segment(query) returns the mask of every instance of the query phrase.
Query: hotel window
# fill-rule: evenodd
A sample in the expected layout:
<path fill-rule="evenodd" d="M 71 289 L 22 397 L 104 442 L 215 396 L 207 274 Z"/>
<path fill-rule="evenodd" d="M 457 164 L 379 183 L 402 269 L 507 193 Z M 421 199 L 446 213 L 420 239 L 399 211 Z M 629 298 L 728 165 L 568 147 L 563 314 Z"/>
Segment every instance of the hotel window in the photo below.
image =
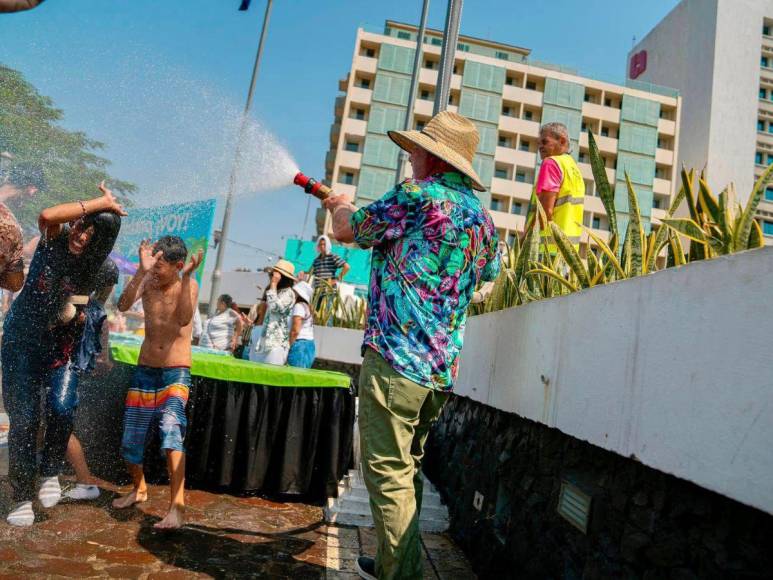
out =
<path fill-rule="evenodd" d="M 509 246 L 513 246 L 515 243 L 516 236 L 514 233 L 510 232 L 507 236 L 507 242 Z"/>
<path fill-rule="evenodd" d="M 760 131 L 764 131 L 765 129 L 765 124 L 763 120 L 758 120 L 757 125 L 757 130 Z"/>
<path fill-rule="evenodd" d="M 360 80 L 360 85 L 359 83 L 360 88 L 367 89 L 371 88 L 370 87 L 370 79 L 368 79 L 364 78 Z"/>
<path fill-rule="evenodd" d="M 515 181 L 518 182 L 522 183 L 526 183 L 526 173 L 523 171 L 517 171 L 515 175 Z"/>
<path fill-rule="evenodd" d="M 764 221 L 763 224 L 763 234 L 767 236 L 773 236 L 773 222 Z"/>
<path fill-rule="evenodd" d="M 580 151 L 578 155 L 578 161 L 581 162 L 586 163 L 587 161 L 587 157 L 585 153 L 585 152 Z"/>
<path fill-rule="evenodd" d="M 513 214 L 517 215 L 521 215 L 523 207 L 523 204 L 520 202 L 512 202 L 510 213 Z"/>
<path fill-rule="evenodd" d="M 763 154 L 760 152 L 756 152 L 755 157 L 755 164 L 758 165 L 762 165 L 763 163 Z"/>
<path fill-rule="evenodd" d="M 442 45 L 442 41 L 440 38 L 434 37 L 431 40 L 431 44 L 437 46 L 438 46 Z"/>
<path fill-rule="evenodd" d="M 512 116 L 512 111 L 510 107 L 508 106 L 503 106 L 502 109 L 502 115 L 505 116 Z"/>
<path fill-rule="evenodd" d="M 416 124 L 416 130 L 421 131 L 425 127 L 426 123 L 423 121 L 417 121 Z"/>
<path fill-rule="evenodd" d="M 764 25 L 762 29 L 762 34 L 766 36 L 770 36 L 770 27 L 766 25 Z"/>
<path fill-rule="evenodd" d="M 455 64 L 453 68 L 453 74 L 458 74 L 458 66 Z"/>
<path fill-rule="evenodd" d="M 532 120 L 533 116 L 533 115 L 532 111 L 526 110 L 524 113 L 523 118 L 526 120 Z"/>
<path fill-rule="evenodd" d="M 403 31 L 398 31 L 397 34 L 397 38 L 401 39 L 410 40 L 411 36 L 409 32 Z"/>
<path fill-rule="evenodd" d="M 495 54 L 495 57 L 502 60 L 509 60 L 509 54 L 505 52 L 501 52 L 497 51 Z"/>
<path fill-rule="evenodd" d="M 581 132 L 587 132 L 587 124 L 584 122 L 582 122 L 581 125 Z"/>
<path fill-rule="evenodd" d="M 607 98 L 605 98 L 604 103 L 604 105 L 608 107 L 612 107 L 612 103 L 611 99 Z"/>
<path fill-rule="evenodd" d="M 425 63 L 425 68 L 433 71 L 435 62 L 431 60 L 426 60 Z"/>
<path fill-rule="evenodd" d="M 653 197 L 652 207 L 655 209 L 660 209 L 661 207 L 661 200 L 657 197 Z"/>
<path fill-rule="evenodd" d="M 490 204 L 490 209 L 494 211 L 501 211 L 501 205 L 502 205 L 500 200 L 495 198 L 492 198 Z"/>
<path fill-rule="evenodd" d="M 761 66 L 767 68 L 768 66 L 768 57 L 764 56 L 762 56 L 761 59 Z"/>
<path fill-rule="evenodd" d="M 503 147 L 510 147 L 510 141 L 507 137 L 499 136 L 498 139 L 498 146 Z"/>
<path fill-rule="evenodd" d="M 503 168 L 495 168 L 494 177 L 501 179 L 508 179 L 508 174 L 507 169 Z"/>
<path fill-rule="evenodd" d="M 458 43 L 457 45 L 457 49 L 460 51 L 465 52 L 469 52 L 470 50 L 470 46 L 467 44 L 462 43 Z"/>
<path fill-rule="evenodd" d="M 773 133 L 773 123 L 768 122 L 768 131 L 769 133 Z"/>
<path fill-rule="evenodd" d="M 351 172 L 344 172 L 342 177 L 341 182 L 345 184 L 353 185 L 354 181 L 354 174 Z"/>
<path fill-rule="evenodd" d="M 505 80 L 505 84 L 511 86 L 514 84 L 514 80 L 513 77 L 507 76 Z"/>
<path fill-rule="evenodd" d="M 773 187 L 767 187 L 765 193 L 765 200 L 768 201 L 773 201 Z"/>
<path fill-rule="evenodd" d="M 375 50 L 372 48 L 367 48 L 365 52 L 365 55 L 370 58 L 375 57 Z"/>
<path fill-rule="evenodd" d="M 603 127 L 601 130 L 600 135 L 604 137 L 609 137 L 609 130 L 607 127 Z"/>
<path fill-rule="evenodd" d="M 355 152 L 359 152 L 359 145 L 357 142 L 347 141 L 345 145 L 345 149 L 346 151 Z"/>
<path fill-rule="evenodd" d="M 423 100 L 431 100 L 430 97 L 430 92 L 427 90 L 422 90 L 420 93 L 420 99 Z"/>
<path fill-rule="evenodd" d="M 527 152 L 530 150 L 530 142 L 526 140 L 522 140 L 519 147 L 519 150 Z"/>
<path fill-rule="evenodd" d="M 767 95 L 767 93 L 766 89 L 762 88 L 760 88 L 759 91 L 759 98 L 762 99 L 766 99 Z"/>
<path fill-rule="evenodd" d="M 366 119 L 365 118 L 365 111 L 362 109 L 355 109 L 354 115 L 355 119 L 362 120 Z"/>
<path fill-rule="evenodd" d="M 536 90 L 537 88 L 537 86 L 535 82 L 533 81 L 527 81 L 526 85 L 526 89 L 531 90 Z"/>
<path fill-rule="evenodd" d="M 592 222 L 592 228 L 598 230 L 600 229 L 600 218 L 598 217 L 593 217 Z"/>

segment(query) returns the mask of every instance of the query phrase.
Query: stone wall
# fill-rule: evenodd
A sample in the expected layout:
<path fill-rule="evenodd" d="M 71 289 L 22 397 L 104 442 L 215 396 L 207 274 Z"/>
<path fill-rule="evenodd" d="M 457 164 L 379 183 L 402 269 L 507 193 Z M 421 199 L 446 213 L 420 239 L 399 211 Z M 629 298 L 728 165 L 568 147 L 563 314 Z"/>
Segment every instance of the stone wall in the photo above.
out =
<path fill-rule="evenodd" d="M 768 577 L 773 569 L 773 516 L 644 465 L 635 460 L 604 450 L 544 425 L 459 396 L 453 396 L 432 431 L 426 449 L 425 472 L 441 492 L 450 510 L 452 535 L 466 553 L 480 577 L 567 578 L 747 578 Z M 593 497 L 587 534 L 582 533 L 557 514 L 557 501 L 563 479 L 572 482 Z M 484 497 L 479 511 L 473 506 L 476 492 Z"/>

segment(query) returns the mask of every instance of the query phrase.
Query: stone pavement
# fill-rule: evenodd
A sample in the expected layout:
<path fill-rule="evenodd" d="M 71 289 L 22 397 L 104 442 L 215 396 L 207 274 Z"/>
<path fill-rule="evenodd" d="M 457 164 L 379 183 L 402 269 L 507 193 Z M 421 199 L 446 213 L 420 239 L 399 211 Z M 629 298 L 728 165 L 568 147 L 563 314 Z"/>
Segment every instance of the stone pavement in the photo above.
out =
<path fill-rule="evenodd" d="M 168 487 L 150 485 L 150 500 L 139 508 L 124 511 L 112 510 L 110 503 L 120 489 L 105 482 L 102 497 L 94 502 L 61 504 L 49 510 L 39 508 L 37 522 L 32 529 L 13 528 L 0 519 L 0 578 L 140 578 L 144 579 L 223 578 L 356 578 L 354 563 L 359 554 L 374 554 L 375 540 L 372 529 L 325 526 L 321 507 L 289 502 L 280 503 L 257 497 L 238 497 L 195 490 L 186 491 L 188 523 L 181 531 L 157 532 L 152 527 L 164 513 L 168 499 Z M 475 578 L 464 557 L 444 534 L 423 534 L 426 579 Z M 7 478 L 0 476 L 0 513 L 5 514 L 10 506 L 10 491 Z"/>

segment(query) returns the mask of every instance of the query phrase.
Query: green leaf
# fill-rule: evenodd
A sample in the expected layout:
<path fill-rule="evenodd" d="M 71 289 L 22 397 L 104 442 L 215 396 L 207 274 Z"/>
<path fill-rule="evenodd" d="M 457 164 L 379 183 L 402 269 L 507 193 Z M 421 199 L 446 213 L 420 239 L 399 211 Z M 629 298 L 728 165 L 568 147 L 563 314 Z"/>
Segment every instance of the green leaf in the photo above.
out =
<path fill-rule="evenodd" d="M 683 169 L 681 174 L 685 199 L 687 203 L 689 212 L 691 219 L 696 222 L 700 222 L 694 199 L 693 192 L 694 170 L 688 170 Z"/>
<path fill-rule="evenodd" d="M 686 218 L 663 218 L 663 223 L 676 232 L 690 239 L 703 244 L 708 243 L 708 239 L 704 231 L 692 219 Z"/>
<path fill-rule="evenodd" d="M 563 258 L 580 283 L 581 287 L 586 288 L 590 286 L 590 279 L 587 271 L 577 251 L 572 243 L 557 224 L 550 222 L 550 225 L 555 243 Z"/>
<path fill-rule="evenodd" d="M 684 185 L 682 185 L 673 199 L 667 213 L 668 217 L 672 216 L 676 211 L 684 200 L 685 198 L 685 192 Z M 686 178 L 688 181 L 690 176 L 686 175 L 687 169 L 682 168 L 681 172 L 682 174 L 682 178 L 683 184 Z"/>
<path fill-rule="evenodd" d="M 679 236 L 673 234 L 669 236 L 669 247 L 671 259 L 672 259 L 675 266 L 685 265 L 687 261 L 684 252 Z"/>
<path fill-rule="evenodd" d="M 668 236 L 669 228 L 661 224 L 657 229 L 652 247 L 649 249 L 646 262 L 646 272 L 654 272 L 657 261 L 657 258 L 663 248 L 668 242 Z"/>
<path fill-rule="evenodd" d="M 592 232 L 592 230 L 584 226 L 583 227 L 588 233 L 591 238 L 606 256 L 609 262 L 615 269 L 622 278 L 625 278 L 625 274 L 621 265 L 614 253 L 611 249 L 602 239 Z"/>
<path fill-rule="evenodd" d="M 614 192 L 609 183 L 603 159 L 601 156 L 593 135 L 592 131 L 588 130 L 588 137 L 590 164 L 596 187 L 607 214 L 611 234 L 617 234 L 617 223 L 616 210 L 614 200 Z"/>
<path fill-rule="evenodd" d="M 705 214 L 707 214 L 712 222 L 719 225 L 721 219 L 719 206 L 712 194 L 708 185 L 702 175 L 699 179 L 699 191 L 698 198 L 699 204 Z"/>
<path fill-rule="evenodd" d="M 763 247 L 765 245 L 764 242 L 763 233 L 758 221 L 753 219 L 753 224 L 750 233 L 749 240 L 747 246 L 748 249 L 754 249 Z"/>
<path fill-rule="evenodd" d="M 533 276 L 544 275 L 558 282 L 572 292 L 577 292 L 580 288 L 572 284 L 562 276 L 556 272 L 545 267 L 540 267 L 528 271 L 526 276 Z"/>
<path fill-rule="evenodd" d="M 757 181 L 744 209 L 739 225 L 735 230 L 733 248 L 736 252 L 747 249 L 750 238 L 752 226 L 760 200 L 767 186 L 773 179 L 773 164 L 770 164 Z"/>
<path fill-rule="evenodd" d="M 600 268 L 598 260 L 595 254 L 589 246 L 587 253 L 587 268 L 589 277 L 591 281 L 591 286 L 595 285 L 593 282 Z"/>
<path fill-rule="evenodd" d="M 631 241 L 630 268 L 631 275 L 636 276 L 642 275 L 643 269 L 643 229 L 641 221 L 641 216 L 638 203 L 638 199 L 629 176 L 626 171 L 625 176 L 628 194 L 630 222 L 629 221 Z"/>

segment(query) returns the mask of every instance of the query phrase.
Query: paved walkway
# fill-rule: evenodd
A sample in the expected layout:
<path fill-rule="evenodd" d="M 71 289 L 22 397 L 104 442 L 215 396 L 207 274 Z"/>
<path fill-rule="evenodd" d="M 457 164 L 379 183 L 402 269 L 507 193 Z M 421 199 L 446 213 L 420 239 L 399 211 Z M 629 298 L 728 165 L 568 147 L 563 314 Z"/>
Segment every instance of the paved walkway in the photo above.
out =
<path fill-rule="evenodd" d="M 187 491 L 188 525 L 176 532 L 158 532 L 151 527 L 163 515 L 168 499 L 168 487 L 150 486 L 150 500 L 139 508 L 120 512 L 111 508 L 110 503 L 120 489 L 105 483 L 106 490 L 98 501 L 85 503 L 64 503 L 50 510 L 41 510 L 36 525 L 30 529 L 13 528 L 0 519 L 0 580 L 7 578 L 94 577 L 157 579 L 196 578 L 355 578 L 354 562 L 361 553 L 373 554 L 375 548 L 373 530 L 325 526 L 320 507 L 296 503 L 277 503 L 257 497 L 237 497 L 194 490 Z M 474 578 L 467 562 L 446 536 L 438 534 L 424 534 L 425 579 Z M 10 504 L 8 478 L 0 477 L 0 513 L 5 514 Z"/>

